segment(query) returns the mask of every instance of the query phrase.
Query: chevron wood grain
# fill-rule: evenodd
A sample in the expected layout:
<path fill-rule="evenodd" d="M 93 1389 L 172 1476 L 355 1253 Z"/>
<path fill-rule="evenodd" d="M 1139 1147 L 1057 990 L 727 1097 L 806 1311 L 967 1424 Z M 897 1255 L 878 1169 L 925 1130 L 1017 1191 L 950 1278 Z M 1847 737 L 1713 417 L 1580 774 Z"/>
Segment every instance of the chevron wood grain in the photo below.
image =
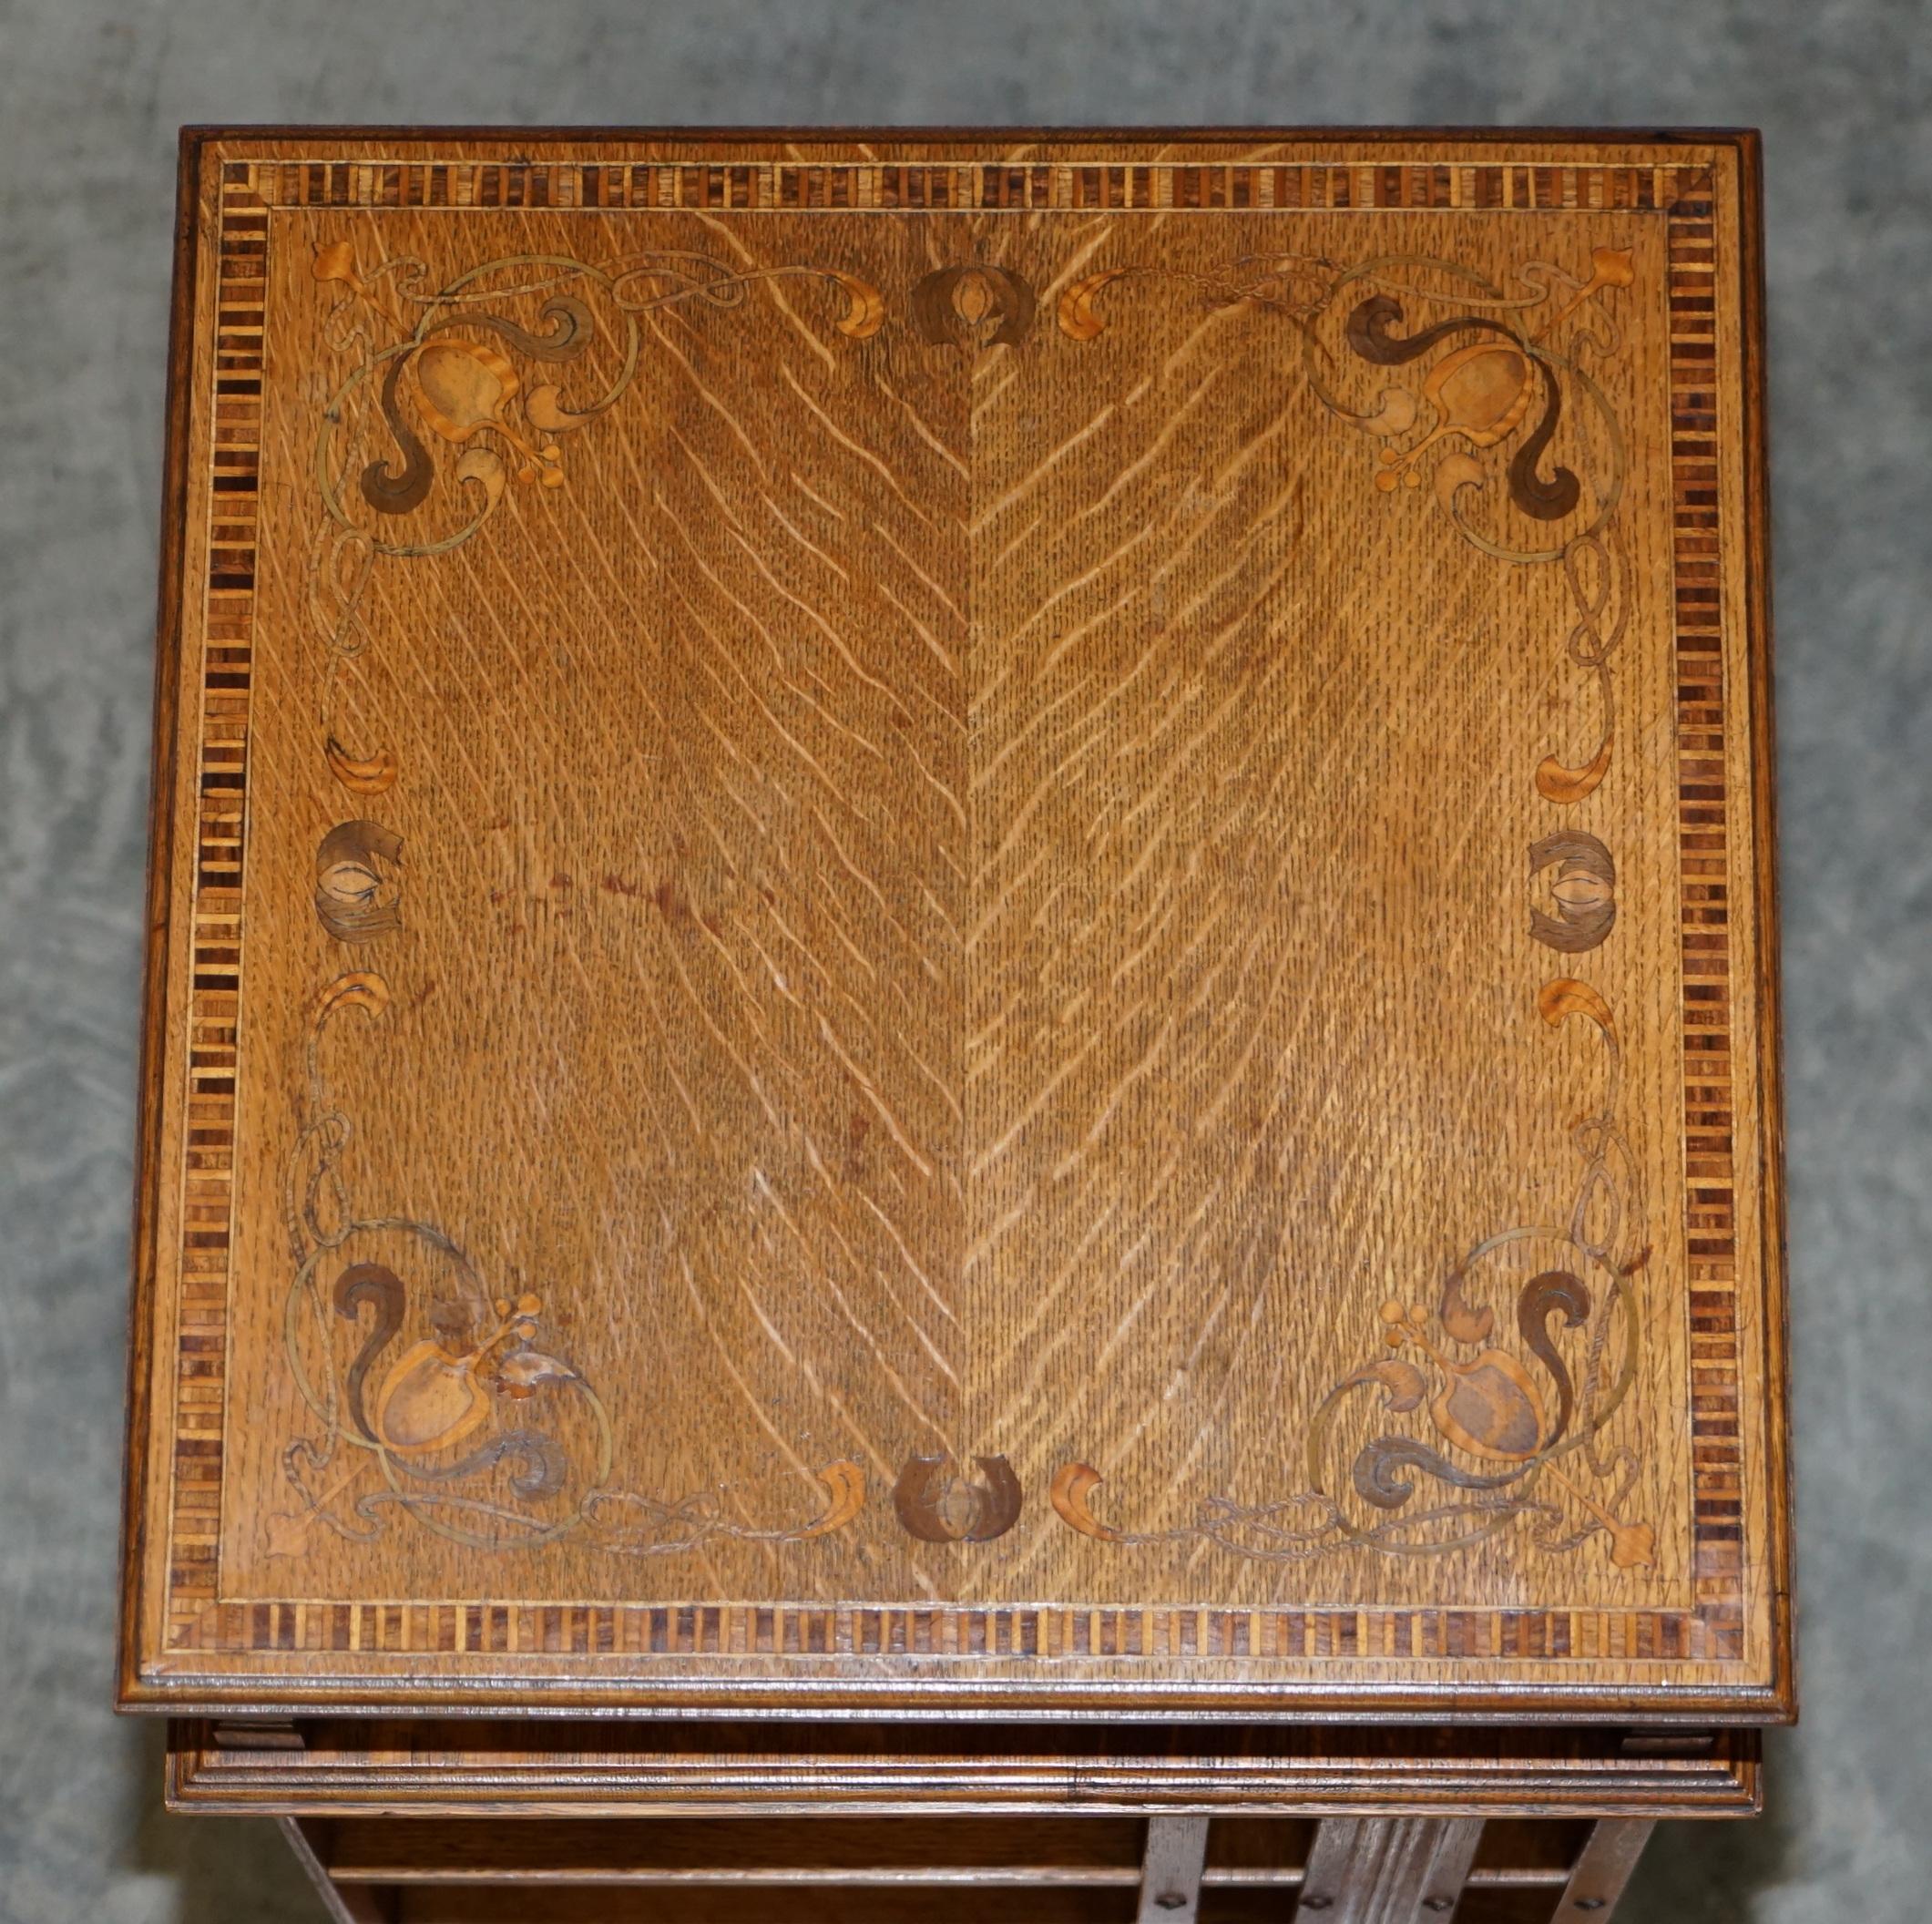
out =
<path fill-rule="evenodd" d="M 202 132 L 186 145 L 161 694 L 123 1697 L 137 1705 L 1302 1708 L 1773 1719 L 1789 1712 L 1778 1150 L 1753 148 L 1747 139 L 496 136 Z"/>

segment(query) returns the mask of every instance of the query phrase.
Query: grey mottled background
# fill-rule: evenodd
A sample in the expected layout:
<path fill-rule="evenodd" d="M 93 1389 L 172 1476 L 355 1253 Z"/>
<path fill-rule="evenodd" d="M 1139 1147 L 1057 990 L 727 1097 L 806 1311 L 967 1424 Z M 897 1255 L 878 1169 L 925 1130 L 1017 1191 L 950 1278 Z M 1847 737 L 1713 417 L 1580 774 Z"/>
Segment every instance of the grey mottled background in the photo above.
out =
<path fill-rule="evenodd" d="M 108 1714 L 163 346 L 175 128 L 182 121 L 599 122 L 1406 122 L 1762 126 L 1767 139 L 1804 1724 L 1772 1743 L 1771 1811 L 1760 1825 L 1681 1828 L 1661 1838 L 1627 1913 L 1631 1924 L 1920 1919 L 1932 1860 L 1932 700 L 1927 284 L 1932 282 L 1932 15 L 1911 0 L 1639 0 L 1618 5 L 1161 0 L 1056 6 L 1048 0 L 706 0 L 673 8 L 638 0 L 353 0 L 272 6 L 240 0 L 0 0 L 0 1921 L 314 1920 L 320 1912 L 265 1826 L 160 1817 L 158 1730 Z"/>

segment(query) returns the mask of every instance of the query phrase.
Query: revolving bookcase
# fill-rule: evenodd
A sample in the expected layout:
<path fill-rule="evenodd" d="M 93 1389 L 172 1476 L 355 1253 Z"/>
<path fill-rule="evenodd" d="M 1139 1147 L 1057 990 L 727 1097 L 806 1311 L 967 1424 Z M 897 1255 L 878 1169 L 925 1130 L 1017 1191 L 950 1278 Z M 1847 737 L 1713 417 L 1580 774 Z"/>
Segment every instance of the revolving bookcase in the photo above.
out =
<path fill-rule="evenodd" d="M 277 1812 L 346 1916 L 755 1916 L 781 1885 L 800 1916 L 908 1916 L 1007 1882 L 1073 1916 L 1536 1917 L 1612 1904 L 1651 1817 L 1754 1808 L 1757 1726 L 1792 1715 L 1757 152 L 1750 135 L 192 130 L 184 141 L 164 556 L 121 1701 L 170 1715 L 177 1805 Z"/>

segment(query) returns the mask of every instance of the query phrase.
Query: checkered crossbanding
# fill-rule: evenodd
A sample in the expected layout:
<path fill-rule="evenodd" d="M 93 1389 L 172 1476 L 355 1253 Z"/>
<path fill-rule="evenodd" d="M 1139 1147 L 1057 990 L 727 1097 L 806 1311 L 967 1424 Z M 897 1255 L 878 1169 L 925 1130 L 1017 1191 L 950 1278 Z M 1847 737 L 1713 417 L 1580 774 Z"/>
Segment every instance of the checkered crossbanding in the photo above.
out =
<path fill-rule="evenodd" d="M 410 162 L 285 161 L 261 165 L 261 191 L 275 209 L 345 208 L 883 211 L 927 210 L 1027 212 L 1058 210 L 1435 210 L 1661 211 L 1676 202 L 1694 177 L 1690 169 L 1583 164 L 1542 166 L 1497 162 L 1385 165 L 1366 162 L 1078 164 L 1062 162 L 1002 165 L 938 159 L 908 163 L 680 162 L 608 163 L 427 160 Z"/>

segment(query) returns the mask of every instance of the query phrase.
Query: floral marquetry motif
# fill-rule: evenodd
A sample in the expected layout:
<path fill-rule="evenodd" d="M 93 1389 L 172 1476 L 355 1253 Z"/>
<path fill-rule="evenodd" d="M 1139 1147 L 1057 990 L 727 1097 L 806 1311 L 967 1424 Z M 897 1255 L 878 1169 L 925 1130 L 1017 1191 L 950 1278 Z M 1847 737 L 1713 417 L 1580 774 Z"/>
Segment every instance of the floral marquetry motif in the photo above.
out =
<path fill-rule="evenodd" d="M 1734 143 L 1048 139 L 1015 155 L 959 140 L 549 139 L 531 146 L 218 135 L 197 145 L 185 244 L 151 1029 L 126 1694 L 134 1702 L 859 1706 L 916 1702 L 1412 1714 L 1438 1702 L 1762 1718 L 1786 1704 L 1781 1315 L 1749 194 Z"/>

